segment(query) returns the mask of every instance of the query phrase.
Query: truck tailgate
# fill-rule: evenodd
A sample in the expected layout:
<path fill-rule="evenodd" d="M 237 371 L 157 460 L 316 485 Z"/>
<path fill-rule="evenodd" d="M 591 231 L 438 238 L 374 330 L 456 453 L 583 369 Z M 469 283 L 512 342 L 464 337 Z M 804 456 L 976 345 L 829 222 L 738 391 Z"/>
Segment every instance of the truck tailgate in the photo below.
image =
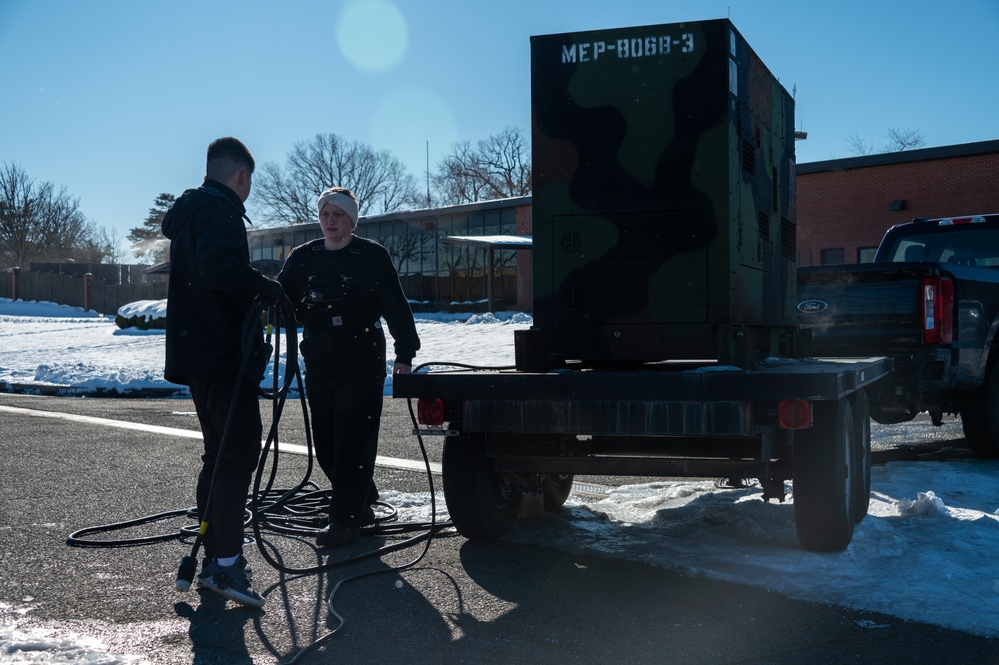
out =
<path fill-rule="evenodd" d="M 900 354 L 920 346 L 923 327 L 922 318 L 921 279 L 930 272 L 916 264 L 853 264 L 830 267 L 801 268 L 798 272 L 799 327 L 812 331 L 812 355 L 833 357 L 867 355 Z"/>

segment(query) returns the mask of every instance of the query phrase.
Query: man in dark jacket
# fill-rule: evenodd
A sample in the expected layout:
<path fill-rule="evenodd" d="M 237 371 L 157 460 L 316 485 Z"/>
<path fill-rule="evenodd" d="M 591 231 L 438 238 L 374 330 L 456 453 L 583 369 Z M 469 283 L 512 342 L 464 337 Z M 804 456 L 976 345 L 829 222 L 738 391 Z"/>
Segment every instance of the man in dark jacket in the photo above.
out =
<path fill-rule="evenodd" d="M 389 253 L 381 244 L 352 234 L 358 222 L 358 206 L 353 193 L 343 187 L 333 187 L 321 193 L 317 202 L 319 221 L 324 237 L 295 248 L 278 277 L 296 308 L 297 319 L 303 324 L 304 338 L 301 347 L 306 369 L 306 387 L 317 461 L 331 482 L 330 524 L 317 535 L 317 545 L 336 548 L 358 541 L 361 527 L 374 522 L 372 505 L 379 497 L 373 480 L 386 371 L 386 338 L 380 322 L 383 317 L 394 340 L 395 360 L 392 373 L 408 373 L 420 343 L 412 312 Z"/>
<path fill-rule="evenodd" d="M 204 438 L 203 462 L 197 485 L 197 504 L 200 522 L 207 527 L 204 535 L 205 565 L 198 577 L 199 584 L 249 608 L 261 608 L 265 600 L 251 588 L 245 559 L 242 554 L 244 511 L 249 484 L 260 454 L 262 429 L 255 372 L 248 369 L 241 374 L 243 321 L 257 294 L 276 301 L 283 293 L 278 282 L 268 279 L 250 265 L 247 237 L 243 222 L 255 164 L 247 148 L 238 140 L 227 136 L 209 144 L 205 179 L 202 187 L 185 191 L 163 218 L 162 232 L 171 241 L 164 374 L 168 381 L 189 386 Z M 220 450 L 227 424 L 229 429 L 221 455 Z"/>

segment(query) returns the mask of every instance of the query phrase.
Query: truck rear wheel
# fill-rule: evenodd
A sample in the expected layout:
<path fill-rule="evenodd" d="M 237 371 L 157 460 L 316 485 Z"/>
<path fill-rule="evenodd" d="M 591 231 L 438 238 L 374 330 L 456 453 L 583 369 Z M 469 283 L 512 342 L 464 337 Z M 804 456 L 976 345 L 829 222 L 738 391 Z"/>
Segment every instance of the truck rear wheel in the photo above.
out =
<path fill-rule="evenodd" d="M 856 430 L 855 444 L 852 458 L 853 468 L 854 489 L 853 493 L 854 507 L 853 513 L 855 522 L 860 523 L 868 513 L 870 500 L 871 482 L 871 452 L 870 407 L 868 395 L 865 390 L 860 390 L 855 393 L 853 401 L 853 410 L 856 421 Z"/>
<path fill-rule="evenodd" d="M 961 409 L 962 426 L 968 446 L 977 457 L 988 459 L 999 457 L 999 373 L 996 369 L 999 365 L 994 363 L 983 386 L 966 400 Z"/>
<path fill-rule="evenodd" d="M 571 492 L 574 478 L 573 474 L 547 474 L 543 481 L 543 489 L 544 507 L 547 512 L 557 512 L 564 504 Z"/>
<path fill-rule="evenodd" d="M 856 464 L 852 460 L 857 447 L 857 423 L 849 400 L 841 399 L 836 401 L 816 402 L 814 409 L 814 423 L 813 428 L 796 433 L 793 451 L 793 500 L 797 535 L 802 546 L 809 551 L 832 552 L 844 550 L 852 539 L 857 509 L 854 498 L 856 486 L 853 475 Z"/>
<path fill-rule="evenodd" d="M 463 433 L 445 440 L 442 458 L 442 475 L 444 495 L 450 517 L 459 533 L 470 540 L 495 540 L 503 536 L 511 527 L 516 517 L 522 493 L 522 484 L 511 476 L 498 472 L 486 453 L 486 436 L 482 433 Z"/>

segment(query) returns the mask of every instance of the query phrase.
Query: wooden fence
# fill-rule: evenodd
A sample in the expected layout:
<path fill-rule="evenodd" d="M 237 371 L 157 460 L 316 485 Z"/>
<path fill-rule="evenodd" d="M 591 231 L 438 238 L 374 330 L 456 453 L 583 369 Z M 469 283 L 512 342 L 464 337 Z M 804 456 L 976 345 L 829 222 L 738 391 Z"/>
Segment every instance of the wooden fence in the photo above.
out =
<path fill-rule="evenodd" d="M 142 272 L 149 266 L 107 265 L 83 266 L 79 264 L 32 264 L 30 270 L 10 269 L 0 272 L 0 298 L 47 302 L 93 310 L 101 314 L 114 315 L 121 306 L 141 300 L 158 300 L 167 298 L 167 283 L 165 279 L 146 281 L 150 276 Z M 414 311 L 496 311 L 516 308 L 518 304 L 518 285 L 515 270 L 505 269 L 497 272 L 494 278 L 492 303 L 485 302 L 488 291 L 484 271 L 472 272 L 458 271 L 446 276 L 404 275 L 401 279 L 406 294 L 414 304 Z"/>
<path fill-rule="evenodd" d="M 102 279 L 91 273 L 25 271 L 15 268 L 0 272 L 0 297 L 28 301 L 50 302 L 94 311 L 104 315 L 115 315 L 121 306 L 141 300 L 159 300 L 167 297 L 167 285 L 166 281 L 121 283 L 121 278 L 115 278 L 113 273 L 104 272 L 109 278 Z"/>

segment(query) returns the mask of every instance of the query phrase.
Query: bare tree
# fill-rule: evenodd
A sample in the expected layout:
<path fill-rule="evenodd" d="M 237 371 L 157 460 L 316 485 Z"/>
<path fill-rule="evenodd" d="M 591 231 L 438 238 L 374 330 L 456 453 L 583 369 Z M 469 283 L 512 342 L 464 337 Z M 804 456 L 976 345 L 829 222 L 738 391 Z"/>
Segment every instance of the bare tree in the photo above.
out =
<path fill-rule="evenodd" d="M 848 148 L 851 153 L 857 156 L 862 156 L 871 154 L 875 151 L 874 146 L 866 143 L 864 138 L 857 134 L 853 134 L 847 139 Z"/>
<path fill-rule="evenodd" d="M 119 235 L 117 230 L 112 227 L 98 227 L 95 232 L 93 241 L 96 247 L 99 248 L 103 255 L 103 259 L 97 262 L 104 262 L 116 264 L 125 263 L 125 253 L 122 249 L 122 240 Z"/>
<path fill-rule="evenodd" d="M 253 203 L 263 225 L 286 225 L 314 221 L 317 217 L 315 206 L 319 193 L 332 185 L 348 187 L 358 198 L 359 212 L 363 215 L 394 211 L 410 206 L 412 201 L 419 200 L 415 178 L 407 172 L 401 162 L 387 151 L 376 151 L 366 144 L 348 141 L 335 134 L 318 134 L 312 141 L 297 143 L 289 154 L 285 170 L 273 163 L 263 164 L 256 178 Z"/>
<path fill-rule="evenodd" d="M 42 240 L 37 259 L 54 262 L 71 261 L 82 261 L 89 258 L 94 247 L 94 239 L 97 232 L 97 225 L 86 218 L 79 207 L 79 199 L 71 198 L 63 187 L 57 193 L 52 183 L 44 182 L 38 188 L 39 203 L 35 211 L 34 223 Z M 107 253 L 101 253 L 100 260 L 105 257 Z"/>
<path fill-rule="evenodd" d="M 40 245 L 39 231 L 32 221 L 37 203 L 34 196 L 34 181 L 16 164 L 5 163 L 0 169 L 0 251 L 2 251 L 4 267 L 19 267 L 36 252 L 35 248 Z"/>
<path fill-rule="evenodd" d="M 20 167 L 15 164 L 4 163 L 0 168 L 0 259 L 5 267 L 22 266 L 34 261 L 52 261 L 75 260 L 94 241 L 97 227 L 85 217 L 79 207 L 79 200 L 70 197 L 64 187 L 57 192 L 51 182 L 37 183 Z"/>
<path fill-rule="evenodd" d="M 75 248 L 66 252 L 67 257 L 77 262 L 97 264 L 108 263 L 122 263 L 122 253 L 119 248 L 119 240 L 116 231 L 103 227 L 99 227 L 92 222 L 88 221 L 82 238 Z"/>
<path fill-rule="evenodd" d="M 477 201 L 527 195 L 531 193 L 531 169 L 529 141 L 523 131 L 515 127 L 508 127 L 500 133 L 479 141 L 474 146 L 468 141 L 462 141 L 454 144 L 450 154 L 442 159 L 433 178 L 433 183 L 442 204 L 453 205 Z"/>
<path fill-rule="evenodd" d="M 909 128 L 903 128 L 891 127 L 886 135 L 888 142 L 884 145 L 889 148 L 884 152 L 896 152 L 920 148 L 926 143 L 925 139 L 921 131 Z"/>
<path fill-rule="evenodd" d="M 419 266 L 427 252 L 423 242 L 424 234 L 417 232 L 408 232 L 406 228 L 393 225 L 397 227 L 371 238 L 384 246 L 392 257 L 396 270 L 401 274 L 406 272 L 405 267 L 409 262 Z"/>
<path fill-rule="evenodd" d="M 475 176 L 476 170 L 477 156 L 470 142 L 465 140 L 454 144 L 451 153 L 438 164 L 437 171 L 432 178 L 433 187 L 438 196 L 438 204 L 443 205 L 455 205 L 487 199 L 483 182 Z"/>
<path fill-rule="evenodd" d="M 900 128 L 892 126 L 886 134 L 886 141 L 878 147 L 865 142 L 864 138 L 855 133 L 847 141 L 850 152 L 857 156 L 905 151 L 918 148 L 926 144 L 922 131 L 908 128 Z"/>

